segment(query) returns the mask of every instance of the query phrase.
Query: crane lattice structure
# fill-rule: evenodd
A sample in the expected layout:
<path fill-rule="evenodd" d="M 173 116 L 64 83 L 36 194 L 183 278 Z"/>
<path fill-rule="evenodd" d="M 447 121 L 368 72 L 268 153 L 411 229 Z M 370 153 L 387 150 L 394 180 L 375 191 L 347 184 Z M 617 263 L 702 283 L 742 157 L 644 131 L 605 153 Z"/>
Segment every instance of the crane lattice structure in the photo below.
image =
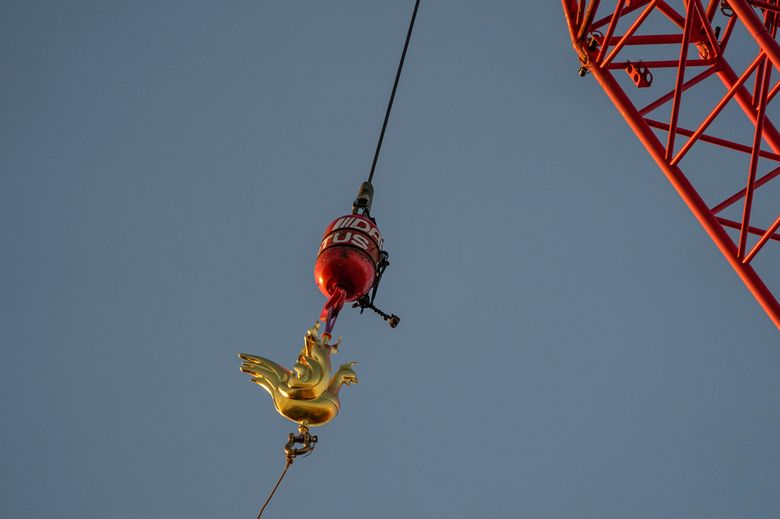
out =
<path fill-rule="evenodd" d="M 780 90 L 780 81 L 772 81 L 773 69 L 780 70 L 780 46 L 776 40 L 780 11 L 780 0 L 703 0 L 635 0 L 613 0 L 607 5 L 599 0 L 561 0 L 572 42 L 581 62 L 580 75 L 592 74 L 668 179 L 775 325 L 780 329 L 780 305 L 758 271 L 758 264 L 777 272 L 777 244 L 765 246 L 780 239 L 780 133 L 770 118 L 772 102 Z M 718 162 L 719 167 L 705 171 L 693 157 L 710 156 L 710 163 L 726 149 L 740 159 Z M 731 181 L 723 181 L 722 171 L 711 171 L 726 169 Z"/>

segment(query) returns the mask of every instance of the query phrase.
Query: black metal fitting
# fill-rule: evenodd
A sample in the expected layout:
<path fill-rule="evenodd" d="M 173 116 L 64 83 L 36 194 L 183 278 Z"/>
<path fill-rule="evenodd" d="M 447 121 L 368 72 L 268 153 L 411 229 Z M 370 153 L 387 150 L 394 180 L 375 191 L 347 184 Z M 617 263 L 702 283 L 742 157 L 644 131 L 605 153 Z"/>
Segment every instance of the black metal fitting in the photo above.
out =
<path fill-rule="evenodd" d="M 357 214 L 360 213 L 369 216 L 374 192 L 372 184 L 369 182 L 362 182 L 359 189 L 357 196 L 353 204 L 353 214 Z"/>
<path fill-rule="evenodd" d="M 285 454 L 290 464 L 296 456 L 310 453 L 314 448 L 318 440 L 318 436 L 309 434 L 308 428 L 302 425 L 298 427 L 300 434 L 289 433 L 288 437 L 288 441 L 284 448 Z M 303 447 L 295 447 L 296 444 L 301 444 Z"/>

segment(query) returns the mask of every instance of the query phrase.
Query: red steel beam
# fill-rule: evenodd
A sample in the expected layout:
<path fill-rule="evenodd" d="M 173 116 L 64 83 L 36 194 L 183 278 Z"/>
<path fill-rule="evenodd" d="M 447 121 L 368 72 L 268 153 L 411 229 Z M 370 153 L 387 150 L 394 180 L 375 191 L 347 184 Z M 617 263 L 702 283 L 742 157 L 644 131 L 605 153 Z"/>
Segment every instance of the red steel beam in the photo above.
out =
<path fill-rule="evenodd" d="M 688 5 L 688 10 L 684 28 L 683 37 L 680 53 L 679 65 L 672 102 L 672 107 L 669 126 L 670 130 L 667 136 L 667 143 L 665 160 L 670 160 L 674 153 L 675 140 L 681 100 L 683 91 L 682 86 L 684 81 L 691 30 L 692 30 L 695 10 L 694 5 L 694 0 L 689 0 Z"/>
<path fill-rule="evenodd" d="M 713 214 L 717 214 L 726 208 L 737 202 L 745 196 L 746 190 L 743 189 L 712 208 L 711 210 Z M 754 190 L 756 190 L 776 177 L 780 176 L 780 167 L 778 167 L 757 180 L 754 185 Z"/>
<path fill-rule="evenodd" d="M 702 5 L 700 0 L 694 0 L 694 11 L 698 13 L 701 18 L 699 19 L 700 24 L 703 28 L 709 44 L 709 50 L 717 54 L 712 58 L 718 58 L 722 53 L 719 47 L 716 35 L 709 22 L 706 11 Z"/>
<path fill-rule="evenodd" d="M 745 26 L 756 42 L 765 53 L 776 68 L 780 69 L 780 46 L 773 36 L 769 32 L 752 7 L 746 0 L 729 0 L 728 3 L 734 12 Z"/>
<path fill-rule="evenodd" d="M 780 12 L 780 7 L 776 5 L 767 2 L 756 0 L 749 0 L 748 3 L 754 6 L 774 12 Z"/>
<path fill-rule="evenodd" d="M 639 113 L 644 116 L 666 103 L 667 101 L 671 100 L 674 94 L 674 89 L 655 101 L 649 104 L 640 110 Z M 683 84 L 683 91 L 687 90 L 696 85 L 716 72 L 716 68 L 712 67 L 704 71 Z"/>
<path fill-rule="evenodd" d="M 771 68 L 780 68 L 780 46 L 775 40 L 773 21 L 775 8 L 765 13 L 769 19 L 766 25 L 759 18 L 748 0 L 728 0 L 736 15 L 729 19 L 719 42 L 711 25 L 721 0 L 709 0 L 705 10 L 701 0 L 685 0 L 684 17 L 664 0 L 616 0 L 614 12 L 603 18 L 597 18 L 598 1 L 592 0 L 561 0 L 567 21 L 580 20 L 576 25 L 569 24 L 573 44 L 585 68 L 591 72 L 677 192 L 775 325 L 780 329 L 780 304 L 749 263 L 769 240 L 780 241 L 780 216 L 767 230 L 750 226 L 751 200 L 754 191 L 780 175 L 780 167 L 756 180 L 759 157 L 780 161 L 780 133 L 766 115 L 766 106 L 780 90 L 780 81 L 770 89 Z M 699 141 L 750 154 L 750 165 L 746 187 L 710 210 L 678 165 L 680 160 Z M 649 68 L 677 68 L 677 76 L 672 90 L 638 111 L 627 92 L 622 89 L 612 71 L 627 66 L 627 61 L 619 62 L 615 59 L 628 44 L 658 49 L 670 43 L 681 44 L 678 60 L 665 59 L 657 50 L 648 54 L 657 60 L 641 60 Z M 695 131 L 678 127 L 678 119 L 683 103 L 683 93 L 702 82 L 712 74 L 717 74 L 728 90 Z M 732 99 L 738 104 L 754 127 L 751 145 L 706 135 L 705 131 Z M 722 54 L 735 27 L 738 18 L 759 45 L 758 58 L 739 78 Z M 680 34 L 635 34 L 653 10 L 665 16 L 682 29 Z M 718 212 L 740 200 L 746 201 L 741 221 L 737 222 L 716 216 Z M 670 119 L 666 124 L 643 116 L 672 100 Z M 613 36 L 621 18 L 642 8 L 622 36 Z M 677 133 L 691 137 L 674 158 L 674 144 Z M 685 82 L 685 68 L 704 66 L 711 67 Z M 746 255 L 746 237 L 748 233 L 759 236 L 759 240 Z M 651 127 L 668 131 L 666 148 Z M 745 85 L 750 76 L 758 78 L 756 91 L 751 93 Z M 595 35 L 598 50 L 590 49 L 584 44 L 589 35 Z M 740 230 L 739 246 L 725 229 L 734 228 Z M 702 59 L 686 59 L 695 43 Z M 593 31 L 608 24 L 605 37 Z M 771 151 L 761 149 L 762 140 L 766 142 Z M 758 64 L 767 63 L 765 70 Z"/>
<path fill-rule="evenodd" d="M 654 44 L 680 44 L 682 40 L 682 36 L 679 34 L 659 34 L 657 35 L 635 35 L 629 38 L 625 43 L 626 46 L 632 46 Z M 603 41 L 609 41 L 609 45 L 616 45 L 622 38 L 622 36 L 613 36 L 609 35 L 609 37 L 605 36 Z"/>
<path fill-rule="evenodd" d="M 630 100 L 610 73 L 598 67 L 592 67 L 591 72 L 610 98 L 626 121 L 645 147 L 674 188 L 714 242 L 723 255 L 776 326 L 780 330 L 780 305 L 752 267 L 737 259 L 737 251 L 733 242 L 693 187 L 677 166 L 671 166 L 665 159 L 664 147 L 644 121 Z"/>
<path fill-rule="evenodd" d="M 762 75 L 760 76 L 759 97 L 759 104 L 750 163 L 743 212 L 737 256 L 741 259 L 744 255 L 747 243 L 747 237 L 751 213 L 755 181 L 756 177 L 761 141 L 761 136 L 765 120 L 767 91 L 768 91 L 772 68 L 771 66 L 765 66 Z"/>
<path fill-rule="evenodd" d="M 594 17 L 599 6 L 600 0 L 590 0 L 586 11 L 583 19 L 578 30 L 577 40 L 582 40 L 585 36 L 589 28 L 592 23 Z"/>
<path fill-rule="evenodd" d="M 679 162 L 711 124 L 737 92 L 759 64 L 766 60 L 762 53 L 748 68 L 738 80 L 735 85 L 730 88 L 726 94 L 705 119 L 671 162 L 674 165 L 678 164 Z"/>
<path fill-rule="evenodd" d="M 679 68 L 679 60 L 660 60 L 654 61 L 642 61 L 649 69 L 666 68 Z M 687 67 L 709 67 L 714 64 L 714 60 L 706 59 L 707 60 L 701 59 L 697 60 L 687 60 Z M 622 62 L 617 62 L 611 63 L 605 68 L 612 69 L 617 69 L 622 70 L 626 68 L 630 61 L 624 61 Z"/>
<path fill-rule="evenodd" d="M 613 17 L 610 23 L 606 34 L 597 58 L 597 62 L 601 62 L 603 59 L 607 49 L 611 43 L 613 35 L 617 25 L 619 18 L 618 14 L 622 12 L 625 0 L 618 0 Z M 619 40 L 614 43 L 618 43 Z"/>
<path fill-rule="evenodd" d="M 608 56 L 601 62 L 601 66 L 605 66 L 609 64 L 619 52 L 625 44 L 646 19 L 660 0 L 652 0 L 636 20 L 631 25 L 621 39 L 615 46 Z"/>
<path fill-rule="evenodd" d="M 577 25 L 576 16 L 576 3 L 572 0 L 563 0 L 564 12 L 571 39 L 575 42 L 576 36 L 576 29 Z"/>
<path fill-rule="evenodd" d="M 678 13 L 675 9 L 668 5 L 665 1 L 660 1 L 658 7 L 660 12 L 667 16 L 667 18 L 681 28 L 685 27 L 684 26 L 685 20 L 683 16 Z"/>
<path fill-rule="evenodd" d="M 723 226 L 732 228 L 737 230 L 741 229 L 742 225 L 741 223 L 721 217 L 716 218 Z M 763 236 L 768 233 L 768 230 L 752 226 L 748 226 L 748 233 L 759 236 Z M 776 234 L 770 233 L 769 239 L 780 241 L 780 235 Z"/>
<path fill-rule="evenodd" d="M 640 1 L 632 1 L 630 6 L 624 8 L 621 12 L 619 16 L 624 16 L 632 12 L 645 6 L 651 0 L 644 0 Z M 591 29 L 596 30 L 611 22 L 613 15 L 608 15 L 592 24 Z"/>
<path fill-rule="evenodd" d="M 735 15 L 728 20 L 725 30 L 723 32 L 723 37 L 721 38 L 720 47 L 722 52 L 724 52 L 727 46 L 736 24 L 737 19 Z"/>
<path fill-rule="evenodd" d="M 774 234 L 776 230 L 780 227 L 780 215 L 769 229 L 764 233 L 749 254 L 744 258 L 743 263 L 748 264 L 758 252 L 770 238 L 780 239 L 780 237 L 776 238 Z"/>
<path fill-rule="evenodd" d="M 736 151 L 751 154 L 753 149 L 749 146 L 725 139 L 705 134 L 702 134 L 698 139 L 702 141 Z M 646 117 L 645 122 L 651 127 L 657 128 L 665 131 L 669 131 L 669 124 L 651 119 Z M 758 153 L 762 157 L 777 161 L 780 161 L 780 155 L 763 150 Z M 683 128 L 678 126 L 676 130 L 679 134 L 691 137 L 695 132 L 689 129 Z"/>
<path fill-rule="evenodd" d="M 709 0 L 708 6 L 706 12 L 707 17 L 710 22 L 713 20 L 715 14 L 718 7 L 722 3 L 718 0 Z"/>
<path fill-rule="evenodd" d="M 755 109 L 752 104 L 752 95 L 745 86 L 738 88 L 734 98 L 745 114 L 754 126 L 757 122 L 757 114 Z M 775 153 L 780 153 L 780 134 L 770 120 L 766 119 L 764 123 L 763 132 L 763 139 Z M 722 60 L 718 66 L 718 76 L 727 88 L 732 88 L 739 79 L 734 71 L 726 61 Z"/>

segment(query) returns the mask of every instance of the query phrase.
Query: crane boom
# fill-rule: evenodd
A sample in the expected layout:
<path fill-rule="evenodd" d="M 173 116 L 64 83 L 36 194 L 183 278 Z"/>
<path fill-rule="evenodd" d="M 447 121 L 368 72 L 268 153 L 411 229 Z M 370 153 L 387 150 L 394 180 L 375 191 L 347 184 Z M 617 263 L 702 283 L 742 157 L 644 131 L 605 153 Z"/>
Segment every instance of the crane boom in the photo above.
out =
<path fill-rule="evenodd" d="M 572 43 L 580 61 L 580 75 L 593 75 L 655 162 L 775 325 L 780 329 L 780 302 L 762 278 L 769 272 L 776 272 L 780 222 L 780 133 L 771 120 L 772 103 L 780 89 L 780 44 L 776 41 L 780 12 L 780 0 L 711 0 L 705 7 L 701 0 L 616 0 L 615 5 L 605 6 L 598 0 L 561 0 Z M 715 147 L 740 157 L 723 163 L 732 170 L 727 180 L 703 171 L 701 158 L 713 153 Z M 738 30 L 746 33 L 743 38 L 755 51 L 746 55 L 744 42 L 730 44 Z M 734 123 L 735 111 L 743 121 Z M 759 272 L 758 263 L 769 268 Z"/>

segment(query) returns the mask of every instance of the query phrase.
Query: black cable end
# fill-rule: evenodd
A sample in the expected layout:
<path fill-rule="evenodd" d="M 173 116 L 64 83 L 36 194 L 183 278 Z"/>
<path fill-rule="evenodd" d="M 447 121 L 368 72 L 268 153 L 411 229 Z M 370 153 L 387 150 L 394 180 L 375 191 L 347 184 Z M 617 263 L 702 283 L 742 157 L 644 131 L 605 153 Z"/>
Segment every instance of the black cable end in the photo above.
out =
<path fill-rule="evenodd" d="M 374 191 L 372 184 L 369 182 L 362 182 L 359 189 L 357 196 L 353 204 L 353 214 L 361 213 L 369 216 L 371 208 Z"/>

